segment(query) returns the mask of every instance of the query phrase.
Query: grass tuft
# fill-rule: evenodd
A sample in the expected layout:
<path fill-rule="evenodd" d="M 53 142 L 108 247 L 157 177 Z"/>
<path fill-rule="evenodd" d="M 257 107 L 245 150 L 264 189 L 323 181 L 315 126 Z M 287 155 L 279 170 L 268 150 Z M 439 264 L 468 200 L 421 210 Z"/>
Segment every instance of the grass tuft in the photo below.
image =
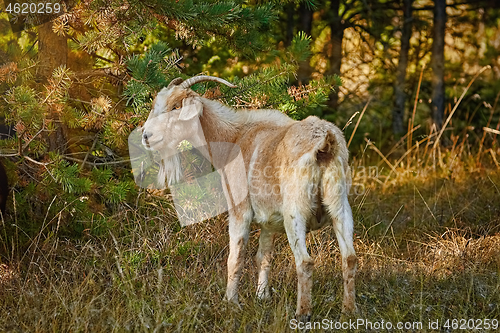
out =
<path fill-rule="evenodd" d="M 42 215 L 44 224 L 34 236 L 22 226 L 31 226 L 13 213 L 8 214 L 0 226 L 0 315 L 0 331 L 42 332 L 53 331 L 98 332 L 289 332 L 296 305 L 296 274 L 292 254 L 284 235 L 277 237 L 271 277 L 272 298 L 262 303 L 255 298 L 257 272 L 253 258 L 257 250 L 259 230 L 255 225 L 251 235 L 240 289 L 241 309 L 236 309 L 222 301 L 225 292 L 228 249 L 227 215 L 181 228 L 168 197 L 157 191 L 142 191 L 134 202 L 110 216 L 94 215 L 86 223 L 89 227 L 79 238 L 61 235 L 62 214 L 48 207 L 45 213 L 31 212 L 25 216 Z M 437 143 L 444 133 L 434 130 L 413 142 L 410 135 L 404 136 L 386 155 L 370 141 L 361 155 L 353 158 L 353 190 L 350 197 L 355 223 L 355 246 L 359 259 L 356 289 L 360 318 L 374 322 L 422 322 L 424 332 L 446 332 L 442 326 L 435 330 L 428 327 L 429 321 L 453 319 L 500 319 L 500 169 L 498 165 L 499 148 L 494 143 L 489 147 L 491 133 L 481 139 L 481 149 L 476 151 L 466 135 L 450 134 L 450 145 L 445 147 Z M 315 259 L 312 321 L 339 320 L 342 297 L 341 257 L 331 226 L 308 235 L 308 247 Z M 12 212 L 27 210 L 15 201 Z"/>

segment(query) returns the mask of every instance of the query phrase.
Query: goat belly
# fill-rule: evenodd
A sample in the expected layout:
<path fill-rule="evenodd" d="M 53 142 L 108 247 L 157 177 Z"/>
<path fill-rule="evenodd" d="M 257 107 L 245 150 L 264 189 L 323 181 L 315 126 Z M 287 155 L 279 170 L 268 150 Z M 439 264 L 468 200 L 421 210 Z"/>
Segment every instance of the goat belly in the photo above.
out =
<path fill-rule="evenodd" d="M 254 209 L 254 222 L 263 225 L 265 225 L 266 229 L 272 232 L 281 233 L 285 232 L 283 221 L 283 215 L 278 212 L 274 212 L 269 215 L 260 210 L 255 210 L 256 206 Z"/>

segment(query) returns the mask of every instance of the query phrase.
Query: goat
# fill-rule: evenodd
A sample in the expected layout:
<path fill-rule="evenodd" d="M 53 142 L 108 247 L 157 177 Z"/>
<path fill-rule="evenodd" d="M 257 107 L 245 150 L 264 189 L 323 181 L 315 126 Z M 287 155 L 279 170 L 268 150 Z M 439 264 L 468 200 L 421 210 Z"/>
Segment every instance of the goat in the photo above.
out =
<path fill-rule="evenodd" d="M 235 110 L 218 102 L 204 98 L 189 88 L 194 84 L 205 81 L 215 81 L 231 87 L 237 87 L 222 79 L 208 76 L 197 76 L 184 80 L 180 78 L 175 79 L 158 93 L 153 103 L 153 108 L 142 128 L 142 143 L 147 150 L 158 150 L 163 163 L 158 182 L 164 182 L 166 174 L 169 186 L 179 181 L 182 172 L 179 159 L 176 155 L 176 147 L 184 140 L 191 142 L 217 168 L 224 167 L 224 178 L 227 182 L 224 193 L 230 202 L 229 217 L 229 236 L 228 279 L 225 299 L 238 305 L 238 289 L 251 222 L 261 224 L 259 246 L 256 258 L 258 273 L 257 297 L 263 300 L 270 297 L 268 278 L 271 265 L 274 234 L 285 232 L 294 255 L 298 281 L 298 290 L 296 316 L 301 321 L 310 321 L 312 309 L 311 291 L 314 261 L 308 253 L 306 245 L 306 233 L 315 230 L 332 221 L 342 258 L 344 289 L 342 311 L 350 315 L 356 311 L 354 281 L 357 264 L 357 259 L 353 245 L 353 218 L 347 196 L 351 183 L 347 146 L 341 130 L 327 121 L 311 116 L 301 121 L 296 121 L 276 110 Z M 237 148 L 216 151 L 214 143 L 231 143 Z M 241 154 L 244 164 L 227 164 L 233 154 Z M 234 200 L 238 195 L 242 200 Z"/>

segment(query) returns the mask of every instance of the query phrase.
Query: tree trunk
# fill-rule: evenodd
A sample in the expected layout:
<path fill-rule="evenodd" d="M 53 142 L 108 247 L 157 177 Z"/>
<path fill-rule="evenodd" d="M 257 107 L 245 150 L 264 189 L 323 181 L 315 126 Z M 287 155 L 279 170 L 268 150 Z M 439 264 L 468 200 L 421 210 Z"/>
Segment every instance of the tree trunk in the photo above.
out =
<path fill-rule="evenodd" d="M 48 22 L 38 27 L 38 35 L 39 39 L 38 46 L 38 57 L 39 63 L 38 76 L 41 81 L 46 81 L 52 74 L 54 69 L 62 65 L 67 65 L 67 52 L 68 54 L 67 39 L 65 36 L 60 36 L 53 32 L 52 27 L 52 22 Z"/>
<path fill-rule="evenodd" d="M 312 25 L 313 12 L 312 11 L 305 3 L 301 3 L 299 7 L 300 26 L 299 28 L 300 30 L 305 32 L 306 34 L 310 36 L 311 35 Z"/>
<path fill-rule="evenodd" d="M 68 49 L 66 36 L 60 36 L 53 32 L 52 27 L 52 22 L 50 21 L 44 24 L 43 24 L 38 27 L 38 36 L 39 40 L 38 45 L 38 59 L 39 63 L 38 74 L 38 80 L 45 84 L 52 75 L 54 69 L 62 65 L 67 65 L 67 59 Z M 54 130 L 47 136 L 49 151 L 54 151 L 63 152 L 65 148 L 66 142 L 65 128 L 60 120 L 59 114 L 55 107 L 49 110 L 49 115 L 47 120 L 52 123 Z"/>
<path fill-rule="evenodd" d="M 331 0 L 330 10 L 331 18 L 330 22 L 331 34 L 331 42 L 332 50 L 330 58 L 330 67 L 328 73 L 330 76 L 335 74 L 340 76 L 341 72 L 342 54 L 342 46 L 344 34 L 344 26 L 342 23 L 342 18 L 339 14 L 340 4 L 340 0 Z M 338 89 L 335 89 L 335 91 L 332 91 L 329 97 L 328 105 L 330 108 L 330 113 L 337 109 L 338 105 Z"/>
<path fill-rule="evenodd" d="M 433 72 L 432 85 L 433 92 L 432 95 L 432 115 L 433 121 L 437 128 L 440 129 L 443 123 L 445 104 L 445 94 L 444 71 L 444 43 L 446 20 L 447 20 L 446 13 L 446 0 L 434 0 L 434 17 L 432 53 L 431 63 Z"/>
<path fill-rule="evenodd" d="M 399 136 L 404 133 L 404 114 L 406 99 L 407 97 L 404 89 L 408 62 L 408 54 L 410 47 L 410 40 L 412 33 L 412 6 L 413 0 L 403 0 L 403 9 L 404 13 L 403 18 L 403 23 L 401 39 L 401 46 L 394 90 L 395 96 L 393 112 L 393 131 L 396 136 Z"/>
<path fill-rule="evenodd" d="M 306 35 L 311 36 L 312 27 L 313 11 L 303 2 L 299 7 L 299 30 L 304 32 Z M 308 84 L 309 82 L 312 71 L 310 64 L 310 59 L 307 59 L 299 64 L 299 67 L 297 73 L 297 77 L 299 84 Z"/>
<path fill-rule="evenodd" d="M 285 46 L 290 46 L 293 39 L 295 24 L 294 16 L 295 8 L 294 3 L 286 5 L 286 12 L 287 18 L 286 25 Z"/>

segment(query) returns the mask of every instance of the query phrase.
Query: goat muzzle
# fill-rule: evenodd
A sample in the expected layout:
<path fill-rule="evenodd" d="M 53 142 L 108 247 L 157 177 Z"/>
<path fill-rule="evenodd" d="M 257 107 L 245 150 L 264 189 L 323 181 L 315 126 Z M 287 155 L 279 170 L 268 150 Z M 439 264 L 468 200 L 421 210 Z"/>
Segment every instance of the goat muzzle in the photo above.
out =
<path fill-rule="evenodd" d="M 149 140 L 153 135 L 154 134 L 149 132 L 143 131 L 142 136 L 143 145 L 148 148 L 150 147 L 150 143 Z"/>
<path fill-rule="evenodd" d="M 148 132 L 143 132 L 142 136 L 144 140 L 148 141 L 147 140 L 154 134 Z"/>

